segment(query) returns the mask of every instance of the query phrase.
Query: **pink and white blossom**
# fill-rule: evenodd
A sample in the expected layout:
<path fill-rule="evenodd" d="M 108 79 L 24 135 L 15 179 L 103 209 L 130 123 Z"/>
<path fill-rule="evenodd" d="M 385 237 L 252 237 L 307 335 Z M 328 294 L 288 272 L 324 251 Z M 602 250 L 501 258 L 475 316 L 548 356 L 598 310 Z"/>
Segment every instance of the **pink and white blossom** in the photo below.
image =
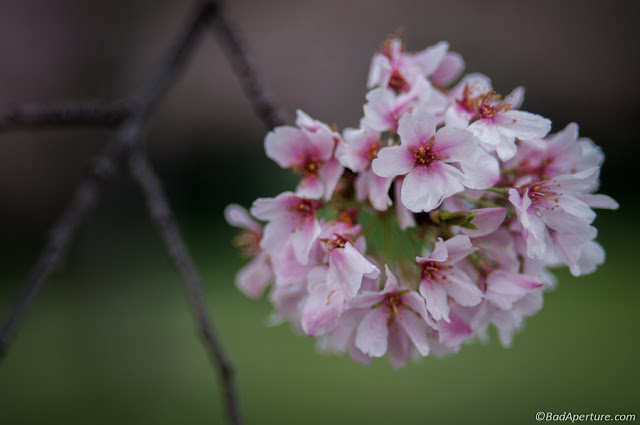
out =
<path fill-rule="evenodd" d="M 384 177 L 380 177 L 371 170 L 371 163 L 377 156 L 379 150 L 383 147 L 383 143 L 380 139 L 380 133 L 366 129 L 347 129 L 344 133 L 344 142 L 340 143 L 336 149 L 336 157 L 342 165 L 357 173 L 359 173 L 355 181 L 356 199 L 360 201 L 368 200 L 375 209 L 381 211 L 385 211 L 392 203 L 388 193 L 394 178 Z"/>
<path fill-rule="evenodd" d="M 441 237 L 437 242 L 433 251 L 429 257 L 415 257 L 421 271 L 420 282 L 420 294 L 425 298 L 428 311 L 435 320 L 442 320 L 449 321 L 449 298 L 462 306 L 473 306 L 479 304 L 482 299 L 482 292 L 471 278 L 460 268 L 455 265 L 475 250 L 467 236 L 458 235 L 444 242 Z"/>
<path fill-rule="evenodd" d="M 495 152 L 503 162 L 515 156 L 517 149 L 515 142 L 516 138 L 523 140 L 528 140 L 541 138 L 547 135 L 551 127 L 551 121 L 541 116 L 516 109 L 522 101 L 522 89 L 516 89 L 512 94 L 501 102 L 494 91 L 490 90 L 482 96 L 477 107 L 479 118 L 467 127 L 478 139 L 481 145 L 489 152 Z"/>
<path fill-rule="evenodd" d="M 260 198 L 255 201 L 252 207 L 251 212 L 254 216 L 262 220 L 268 221 L 260 245 L 266 252 L 273 255 L 291 244 L 296 260 L 302 264 L 307 264 L 310 252 L 321 232 L 320 224 L 315 216 L 315 212 L 322 204 L 318 201 L 299 197 L 290 192 L 285 192 L 274 198 Z"/>
<path fill-rule="evenodd" d="M 330 130 L 326 124 L 313 120 L 301 111 L 298 111 L 298 124 L 300 128 L 285 126 L 278 127 L 268 134 L 265 140 L 265 149 L 268 157 L 274 160 L 283 168 L 290 168 L 302 175 L 296 191 L 298 196 L 313 199 L 329 199 L 343 171 L 343 167 L 333 156 L 335 146 L 340 140 L 339 134 Z"/>
<path fill-rule="evenodd" d="M 594 272 L 605 260 L 604 248 L 596 241 L 595 208 L 615 209 L 619 206 L 611 197 L 597 193 L 603 153 L 591 140 L 579 137 L 577 124 L 570 124 L 559 133 L 548 135 L 550 120 L 519 110 L 524 98 L 524 88 L 517 88 L 503 100 L 493 89 L 489 78 L 481 74 L 469 74 L 456 84 L 465 63 L 444 41 L 419 52 L 406 52 L 400 39 L 390 39 L 372 61 L 363 116 L 357 128 L 342 132 L 298 110 L 295 125 L 278 127 L 267 135 L 264 146 L 269 157 L 300 175 L 296 191 L 255 200 L 250 213 L 235 204 L 224 210 L 228 222 L 244 230 L 234 241 L 251 260 L 236 276 L 236 285 L 250 297 L 259 298 L 268 287 L 273 310 L 271 323 L 289 321 L 296 331 L 318 339 L 318 350 L 344 353 L 366 365 L 375 357 L 388 356 L 394 368 L 402 367 L 413 358 L 430 354 L 442 357 L 459 351 L 462 344 L 476 338 L 487 339 L 489 326 L 496 326 L 501 344 L 508 346 L 525 319 L 541 309 L 543 291 L 558 284 L 550 269 L 566 265 L 574 276 Z M 384 263 L 386 276 L 383 289 L 379 271 Z"/>
<path fill-rule="evenodd" d="M 377 132 L 392 131 L 396 131 L 398 127 L 398 122 L 402 116 L 414 106 L 419 98 L 420 92 L 417 88 L 409 92 L 397 95 L 391 90 L 384 88 L 377 88 L 367 93 L 366 97 L 367 103 L 363 106 L 364 116 L 360 122 L 360 126 Z"/>
<path fill-rule="evenodd" d="M 447 42 L 441 42 L 418 53 L 404 52 L 403 41 L 395 37 L 384 44 L 381 52 L 373 56 L 367 84 L 367 88 L 379 87 L 388 88 L 397 92 L 408 92 L 417 79 L 428 77 L 436 71 L 445 57 L 449 46 Z M 449 76 L 451 72 L 441 71 L 444 75 Z"/>
<path fill-rule="evenodd" d="M 558 176 L 550 180 L 528 184 L 517 189 L 509 189 L 509 199 L 517 214 L 527 246 L 527 256 L 534 258 L 541 258 L 545 253 L 549 239 L 548 229 L 564 235 L 577 235 L 582 238 L 586 237 L 585 242 L 589 241 L 595 237 L 595 229 L 590 225 L 595 218 L 595 214 L 589 203 L 605 208 L 616 209 L 618 204 L 612 199 L 603 195 L 598 196 L 588 193 L 596 184 L 599 172 L 598 167 L 576 173 Z"/>
<path fill-rule="evenodd" d="M 437 121 L 432 115 L 419 111 L 403 115 L 398 130 L 402 145 L 382 148 L 372 163 L 373 172 L 382 177 L 391 177 L 406 175 L 402 184 L 401 195 L 401 202 L 412 212 L 430 211 L 439 206 L 443 199 L 460 192 L 466 188 L 483 189 L 492 186 L 499 178 L 498 162 L 490 155 L 479 148 L 471 133 L 464 130 L 445 127 L 436 131 Z"/>
<path fill-rule="evenodd" d="M 359 324 L 356 335 L 355 342 L 356 347 L 366 354 L 372 357 L 380 357 L 388 353 L 393 366 L 397 368 L 403 366 L 411 357 L 413 347 L 422 355 L 429 355 L 429 343 L 427 337 L 427 328 L 437 326 L 428 316 L 424 300 L 417 292 L 408 290 L 401 290 L 397 279 L 386 265 L 385 268 L 387 281 L 384 288 L 381 292 L 375 292 L 367 291 L 362 293 L 351 302 L 351 307 L 355 309 L 369 309 Z"/>
<path fill-rule="evenodd" d="M 486 279 L 486 288 L 484 298 L 502 310 L 507 310 L 511 309 L 514 303 L 521 299 L 527 294 L 543 286 L 543 282 L 539 278 L 532 276 L 528 276 L 518 273 L 498 269 L 491 272 Z"/>
<path fill-rule="evenodd" d="M 273 278 L 273 273 L 269 257 L 260 245 L 263 235 L 263 229 L 261 225 L 251 217 L 246 209 L 236 204 L 231 204 L 226 207 L 224 213 L 225 218 L 229 224 L 244 229 L 244 232 L 236 238 L 236 242 L 246 255 L 253 258 L 248 264 L 238 271 L 236 278 L 236 284 L 239 289 L 248 296 L 255 299 L 260 297 Z"/>

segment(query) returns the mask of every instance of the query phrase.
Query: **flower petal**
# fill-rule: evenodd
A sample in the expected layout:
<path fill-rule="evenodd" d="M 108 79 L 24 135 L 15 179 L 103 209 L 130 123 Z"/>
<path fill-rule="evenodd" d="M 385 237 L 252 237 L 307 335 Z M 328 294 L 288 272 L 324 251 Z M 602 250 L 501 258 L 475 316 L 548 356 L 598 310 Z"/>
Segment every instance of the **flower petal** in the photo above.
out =
<path fill-rule="evenodd" d="M 393 177 L 406 174 L 413 169 L 415 163 L 415 159 L 411 153 L 404 146 L 393 146 L 383 148 L 378 152 L 378 156 L 372 161 L 372 168 L 375 174 L 381 177 Z"/>
<path fill-rule="evenodd" d="M 387 314 L 384 309 L 379 307 L 371 310 L 362 320 L 357 330 L 355 342 L 356 347 L 366 354 L 373 357 L 381 357 L 387 352 L 387 339 L 389 334 L 387 324 Z"/>
<path fill-rule="evenodd" d="M 252 218 L 247 210 L 243 207 L 239 205 L 235 204 L 230 204 L 225 208 L 224 213 L 225 218 L 228 223 L 234 226 L 254 231 L 262 234 L 262 226 Z"/>
<path fill-rule="evenodd" d="M 265 147 L 266 155 L 284 168 L 288 168 L 300 162 L 304 157 L 305 148 L 309 146 L 310 142 L 305 133 L 298 128 L 287 126 L 282 126 L 276 128 L 265 137 Z"/>
<path fill-rule="evenodd" d="M 447 294 L 442 285 L 428 281 L 422 281 L 419 289 L 421 295 L 425 298 L 427 311 L 429 312 L 436 321 L 443 319 L 448 321 L 449 310 Z"/>
<path fill-rule="evenodd" d="M 438 207 L 444 198 L 464 190 L 464 186 L 460 182 L 461 173 L 453 167 L 442 163 L 432 163 L 427 167 L 416 167 L 406 176 L 402 184 L 401 193 L 401 200 L 407 209 L 414 212 L 419 212 L 423 211 L 428 212 Z"/>
<path fill-rule="evenodd" d="M 500 125 L 501 131 L 503 134 L 525 140 L 539 139 L 547 135 L 551 128 L 551 121 L 548 119 L 536 114 L 517 110 L 509 110 L 496 116 L 496 123 Z"/>
<path fill-rule="evenodd" d="M 424 356 L 428 356 L 430 349 L 427 337 L 427 325 L 425 321 L 417 315 L 411 311 L 403 310 L 396 317 L 396 322 L 406 333 L 409 337 L 420 354 Z"/>
<path fill-rule="evenodd" d="M 322 284 L 314 285 L 301 312 L 301 323 L 303 331 L 310 336 L 317 336 L 325 334 L 336 328 L 340 316 L 344 308 L 343 295 L 342 291 L 338 288 L 333 288 L 327 284 L 327 281 Z"/>
<path fill-rule="evenodd" d="M 437 124 L 437 120 L 433 115 L 418 109 L 411 112 L 406 113 L 400 118 L 397 132 L 400 138 L 402 146 L 406 147 L 415 146 L 427 142 L 435 133 L 435 129 Z"/>
<path fill-rule="evenodd" d="M 265 252 L 261 252 L 244 267 L 239 271 L 236 277 L 236 285 L 243 293 L 251 298 L 255 299 L 259 299 L 273 277 L 273 272 L 270 265 L 268 256 Z"/>
<path fill-rule="evenodd" d="M 486 288 L 485 298 L 498 307 L 504 310 L 511 309 L 514 303 L 525 296 L 526 294 L 543 286 L 543 284 L 537 277 L 529 276 L 517 273 L 512 273 L 501 270 L 495 270 L 489 274 L 486 280 Z"/>

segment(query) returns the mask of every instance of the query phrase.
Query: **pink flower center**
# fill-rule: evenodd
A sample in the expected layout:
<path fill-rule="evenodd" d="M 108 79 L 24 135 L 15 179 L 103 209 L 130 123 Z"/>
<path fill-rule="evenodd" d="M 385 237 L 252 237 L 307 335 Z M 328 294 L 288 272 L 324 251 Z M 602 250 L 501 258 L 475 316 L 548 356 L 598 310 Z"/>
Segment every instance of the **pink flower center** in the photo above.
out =
<path fill-rule="evenodd" d="M 349 237 L 339 234 L 334 234 L 335 238 L 331 239 L 326 238 L 319 240 L 324 243 L 327 249 L 326 251 L 329 252 L 335 249 L 341 249 L 345 247 L 347 243 L 353 244 Z"/>
<path fill-rule="evenodd" d="M 344 223 L 348 225 L 349 227 L 353 227 L 358 224 L 357 221 L 357 217 L 360 211 L 356 208 L 350 208 L 346 209 L 343 209 L 339 211 L 338 215 L 334 221 Z"/>
<path fill-rule="evenodd" d="M 462 98 L 455 102 L 466 111 L 471 114 L 475 114 L 476 110 L 477 99 L 471 97 L 471 91 L 469 87 L 468 82 L 464 88 Z"/>
<path fill-rule="evenodd" d="M 319 161 L 315 156 L 310 156 L 306 158 L 300 164 L 296 164 L 293 168 L 296 173 L 302 174 L 306 177 L 317 177 L 319 171 L 323 163 Z"/>
<path fill-rule="evenodd" d="M 529 188 L 528 195 L 531 201 L 532 205 L 538 208 L 543 208 L 547 210 L 553 210 L 558 208 L 559 196 L 561 195 L 551 190 L 543 185 L 539 184 L 535 184 Z"/>
<path fill-rule="evenodd" d="M 388 313 L 387 323 L 387 327 L 390 327 L 393 323 L 397 314 L 405 308 L 405 304 L 403 301 L 400 293 L 395 292 L 393 293 L 386 294 L 383 303 Z"/>
<path fill-rule="evenodd" d="M 393 90 L 397 93 L 403 92 L 407 92 L 411 89 L 407 81 L 397 69 L 394 70 L 389 80 L 388 87 Z"/>
<path fill-rule="evenodd" d="M 504 103 L 495 104 L 495 102 L 499 100 L 500 96 L 493 90 L 489 90 L 487 93 L 479 98 L 480 102 L 478 106 L 478 111 L 480 118 L 490 118 L 494 117 L 500 113 L 509 110 L 512 106 L 508 103 L 502 102 Z"/>
<path fill-rule="evenodd" d="M 427 143 L 418 147 L 413 148 L 412 152 L 415 160 L 416 165 L 429 166 L 434 160 L 438 160 L 440 158 L 433 149 L 434 141 L 433 136 Z"/>
<path fill-rule="evenodd" d="M 553 163 L 555 159 L 554 157 L 547 157 L 537 163 L 536 163 L 530 158 L 525 158 L 522 162 L 518 164 L 517 168 L 517 172 L 522 175 L 529 174 L 538 176 L 540 180 L 545 180 L 549 178 L 548 174 L 547 167 Z"/>
<path fill-rule="evenodd" d="M 262 237 L 262 233 L 251 230 L 245 230 L 236 236 L 232 241 L 233 245 L 240 249 L 243 256 L 248 257 L 253 257 L 261 251 L 259 244 Z"/>
<path fill-rule="evenodd" d="M 321 207 L 322 203 L 318 201 L 302 198 L 293 197 L 288 201 L 287 210 L 292 213 L 297 224 L 299 226 L 310 223 L 311 221 L 315 219 L 315 211 Z"/>
<path fill-rule="evenodd" d="M 382 147 L 382 142 L 378 140 L 379 141 L 372 142 L 370 143 L 364 152 L 364 157 L 371 161 L 377 157 L 378 153 Z"/>
<path fill-rule="evenodd" d="M 421 281 L 428 281 L 433 289 L 433 284 L 439 282 L 443 287 L 447 283 L 451 283 L 448 276 L 445 272 L 449 269 L 453 269 L 451 265 L 443 264 L 442 262 L 432 261 L 427 261 L 421 264 L 422 269 L 421 272 Z M 453 270 L 449 274 L 454 275 Z"/>

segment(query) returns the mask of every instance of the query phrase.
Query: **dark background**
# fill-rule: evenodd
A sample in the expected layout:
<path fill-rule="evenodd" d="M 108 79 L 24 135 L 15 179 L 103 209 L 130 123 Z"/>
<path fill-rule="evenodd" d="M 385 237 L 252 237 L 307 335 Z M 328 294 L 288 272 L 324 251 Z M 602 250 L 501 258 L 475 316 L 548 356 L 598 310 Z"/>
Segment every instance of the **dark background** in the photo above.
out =
<path fill-rule="evenodd" d="M 576 280 L 561 270 L 559 287 L 546 295 L 544 308 L 514 340 L 513 348 L 503 349 L 496 341 L 465 346 L 459 354 L 445 359 L 429 358 L 396 372 L 382 359 L 365 368 L 345 358 L 317 355 L 309 338 L 293 335 L 287 326 L 269 327 L 264 322 L 270 311 L 267 301 L 251 302 L 233 288 L 233 274 L 243 264 L 229 244 L 234 231 L 225 225 L 221 211 L 231 201 L 249 206 L 253 200 L 294 188 L 294 179 L 263 155 L 265 128 L 254 114 L 216 40 L 210 34 L 201 41 L 190 62 L 151 120 L 146 141 L 205 282 L 212 314 L 237 367 L 240 392 L 248 423 L 532 423 L 537 411 L 588 413 L 638 413 L 639 358 L 636 258 L 638 231 L 636 106 L 639 98 L 640 13 L 634 1 L 362 1 L 238 1 L 229 1 L 230 12 L 243 33 L 264 82 L 291 119 L 297 108 L 340 128 L 357 125 L 362 113 L 369 60 L 381 41 L 402 26 L 410 50 L 420 50 L 443 39 L 465 57 L 467 71 L 487 74 L 503 95 L 521 84 L 527 89 L 523 109 L 551 118 L 554 132 L 576 121 L 582 134 L 601 146 L 607 157 L 602 173 L 602 191 L 620 201 L 620 211 L 600 213 L 596 223 L 609 258 L 597 273 Z M 222 419 L 217 382 L 196 335 L 181 282 L 146 217 L 142 201 L 125 173 L 107 186 L 97 208 L 80 231 L 63 266 L 41 293 L 0 371 L 0 424 L 220 423 Z M 150 1 L 0 0 L 0 107 L 20 103 L 45 103 L 77 99 L 126 100 L 146 81 L 191 16 L 193 2 Z M 109 131 L 87 129 L 0 133 L 0 312 L 2 316 L 43 246 L 47 231 L 69 200 L 91 157 L 108 140 Z"/>

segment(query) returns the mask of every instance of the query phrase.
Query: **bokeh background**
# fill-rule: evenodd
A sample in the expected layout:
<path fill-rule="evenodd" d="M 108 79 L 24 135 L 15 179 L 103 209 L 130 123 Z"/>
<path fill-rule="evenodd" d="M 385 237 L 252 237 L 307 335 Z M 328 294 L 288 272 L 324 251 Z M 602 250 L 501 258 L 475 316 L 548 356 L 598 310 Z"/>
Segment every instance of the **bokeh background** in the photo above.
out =
<path fill-rule="evenodd" d="M 386 36 L 404 27 L 409 49 L 418 50 L 444 39 L 465 58 L 468 71 L 488 74 L 502 94 L 521 84 L 527 88 L 524 109 L 552 118 L 554 132 L 575 121 L 580 124 L 581 135 L 595 140 L 608 156 L 602 172 L 602 191 L 619 200 L 621 210 L 600 212 L 596 225 L 609 258 L 597 273 L 577 279 L 560 269 L 558 289 L 546 294 L 544 307 L 515 338 L 512 348 L 502 349 L 493 333 L 491 343 L 465 346 L 459 354 L 445 359 L 429 358 L 395 372 L 384 358 L 365 368 L 347 358 L 316 354 L 312 340 L 293 334 L 287 326 L 268 327 L 269 303 L 249 301 L 234 288 L 233 275 L 243 263 L 229 244 L 235 232 L 224 223 L 221 211 L 231 201 L 249 206 L 256 197 L 273 196 L 294 186 L 293 177 L 263 156 L 265 129 L 253 113 L 215 38 L 206 36 L 149 124 L 148 147 L 203 277 L 213 317 L 236 367 L 242 404 L 248 424 L 405 423 L 507 424 L 534 423 L 536 411 L 587 413 L 640 413 L 638 248 L 637 107 L 639 96 L 640 13 L 634 0 L 443 1 L 231 0 L 230 13 L 242 31 L 265 83 L 291 119 L 298 108 L 319 119 L 343 127 L 356 125 L 362 113 L 367 72 L 372 53 Z M 36 302 L 0 370 L 0 424 L 128 424 L 223 423 L 220 389 L 196 332 L 181 282 L 148 220 L 137 190 L 124 173 L 107 186 L 97 208 L 79 233 L 60 271 L 49 281 Z M 161 60 L 191 14 L 193 3 L 162 0 L 0 0 L 0 106 L 77 99 L 125 100 L 141 86 Z M 0 133 L 0 314 L 2 318 L 42 247 L 48 229 L 64 208 L 91 157 L 108 139 L 109 131 L 87 129 Z"/>

